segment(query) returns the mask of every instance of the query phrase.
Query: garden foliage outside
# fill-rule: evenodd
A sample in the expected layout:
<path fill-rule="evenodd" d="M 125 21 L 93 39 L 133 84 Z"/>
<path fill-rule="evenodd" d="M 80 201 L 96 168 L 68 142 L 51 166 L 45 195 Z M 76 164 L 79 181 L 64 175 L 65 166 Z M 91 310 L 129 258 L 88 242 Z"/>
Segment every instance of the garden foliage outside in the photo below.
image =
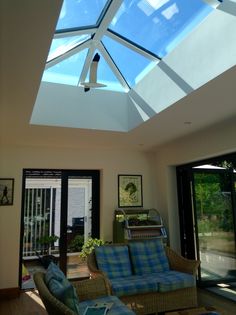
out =
<path fill-rule="evenodd" d="M 194 175 L 194 188 L 196 208 L 197 224 L 200 250 L 212 250 L 230 253 L 235 253 L 234 242 L 234 231 L 231 196 L 231 187 L 229 187 L 230 179 L 229 180 L 230 173 L 226 172 L 218 173 L 196 172 Z"/>

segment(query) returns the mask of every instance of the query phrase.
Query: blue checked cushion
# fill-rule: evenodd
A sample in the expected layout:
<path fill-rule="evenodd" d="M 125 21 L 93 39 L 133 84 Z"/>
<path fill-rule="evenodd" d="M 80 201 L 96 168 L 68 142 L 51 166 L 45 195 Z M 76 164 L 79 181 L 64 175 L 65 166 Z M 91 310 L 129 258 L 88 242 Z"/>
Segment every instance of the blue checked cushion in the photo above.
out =
<path fill-rule="evenodd" d="M 179 289 L 185 288 L 192 287 L 196 285 L 196 281 L 195 276 L 194 276 L 190 274 L 170 270 L 162 273 L 158 273 L 147 276 L 150 278 L 150 281 L 155 279 L 155 280 L 158 284 L 158 291 L 161 292 L 166 292 L 173 291 Z"/>
<path fill-rule="evenodd" d="M 79 302 L 77 294 L 75 289 L 73 286 L 65 276 L 63 272 L 59 269 L 59 267 L 52 262 L 51 262 L 48 268 L 47 269 L 45 276 L 45 282 L 48 287 L 48 288 L 52 294 L 53 295 L 72 310 L 77 314 L 79 314 Z"/>
<path fill-rule="evenodd" d="M 165 252 L 162 241 L 159 239 L 154 239 L 152 240 L 143 241 L 137 242 L 130 242 L 129 244 L 131 259 L 134 269 L 134 273 L 138 275 L 150 274 L 158 272 L 169 271 L 169 264 L 168 259 Z"/>
<path fill-rule="evenodd" d="M 97 263 L 99 269 L 106 273 L 109 279 L 120 277 L 126 277 L 132 275 L 131 265 L 129 255 L 128 247 L 126 246 L 112 246 L 107 245 L 103 246 L 95 247 L 95 251 Z"/>
<path fill-rule="evenodd" d="M 143 276 L 135 275 L 133 276 L 128 276 L 130 277 L 111 279 L 110 281 L 112 289 L 113 294 L 119 297 L 128 295 L 132 295 L 141 293 L 156 292 L 158 291 L 158 284 L 156 280 L 151 278 L 146 279 L 145 275 Z"/>
<path fill-rule="evenodd" d="M 92 300 L 87 300 L 79 303 L 79 314 L 84 314 L 84 312 L 87 306 L 95 306 L 96 304 L 107 303 L 112 303 L 112 305 L 108 312 L 107 311 L 107 315 L 135 315 L 135 313 L 126 306 L 115 296 L 105 296 L 107 297 L 103 297 Z"/>

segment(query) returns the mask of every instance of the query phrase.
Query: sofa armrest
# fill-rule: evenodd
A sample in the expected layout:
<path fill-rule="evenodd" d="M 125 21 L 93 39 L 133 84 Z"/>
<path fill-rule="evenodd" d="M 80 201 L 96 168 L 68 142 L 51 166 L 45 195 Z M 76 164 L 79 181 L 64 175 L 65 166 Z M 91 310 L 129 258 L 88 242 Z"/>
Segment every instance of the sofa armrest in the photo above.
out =
<path fill-rule="evenodd" d="M 87 266 L 89 270 L 91 278 L 95 278 L 100 277 L 107 278 L 106 273 L 102 272 L 104 271 L 99 270 L 97 264 L 96 260 L 95 251 L 93 250 L 87 257 Z"/>
<path fill-rule="evenodd" d="M 72 281 L 72 283 L 75 288 L 80 301 L 88 300 L 92 300 L 100 297 L 109 295 L 111 294 L 110 289 L 107 285 L 106 281 L 103 277 L 99 277 L 94 279 L 89 279 L 78 281 Z"/>
<path fill-rule="evenodd" d="M 185 258 L 177 253 L 169 247 L 167 246 L 166 245 L 165 249 L 167 257 L 168 257 L 170 268 L 177 271 L 184 272 L 195 275 L 200 264 L 200 261 L 198 260 L 192 260 Z"/>

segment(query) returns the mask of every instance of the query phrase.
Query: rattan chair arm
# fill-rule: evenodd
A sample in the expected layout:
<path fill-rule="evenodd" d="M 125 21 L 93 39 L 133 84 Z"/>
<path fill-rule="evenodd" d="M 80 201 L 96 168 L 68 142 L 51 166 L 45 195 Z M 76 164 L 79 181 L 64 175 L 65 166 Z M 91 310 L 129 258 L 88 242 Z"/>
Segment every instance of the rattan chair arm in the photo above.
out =
<path fill-rule="evenodd" d="M 90 272 L 90 275 L 92 279 L 101 278 L 103 278 L 105 282 L 107 290 L 108 290 L 108 294 L 111 294 L 112 290 L 111 288 L 111 284 L 106 274 L 102 271 L 98 269 L 96 260 L 95 251 L 93 250 L 87 257 L 87 265 Z"/>
<path fill-rule="evenodd" d="M 87 266 L 89 270 L 91 273 L 95 273 L 100 272 L 97 265 L 96 260 L 96 258 L 94 250 L 87 256 Z"/>
<path fill-rule="evenodd" d="M 97 298 L 100 297 L 110 295 L 110 289 L 108 286 L 104 277 L 100 277 L 93 279 L 89 279 L 78 281 L 73 281 L 72 283 L 76 289 L 76 291 L 80 301 L 88 300 L 92 300 Z"/>
<path fill-rule="evenodd" d="M 170 248 L 171 247 L 166 246 L 165 248 L 168 259 L 169 260 L 170 268 L 174 270 L 184 272 L 195 275 L 200 264 L 200 261 L 198 260 L 193 260 L 187 259 L 180 255 Z"/>

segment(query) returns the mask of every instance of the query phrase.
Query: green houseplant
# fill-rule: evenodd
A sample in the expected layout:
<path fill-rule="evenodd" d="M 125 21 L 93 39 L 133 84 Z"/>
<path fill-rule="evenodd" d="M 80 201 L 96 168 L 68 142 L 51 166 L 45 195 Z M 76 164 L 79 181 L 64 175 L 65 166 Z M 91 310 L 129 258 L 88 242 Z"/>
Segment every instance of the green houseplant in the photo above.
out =
<path fill-rule="evenodd" d="M 80 252 L 80 257 L 85 260 L 87 257 L 92 251 L 96 246 L 100 246 L 105 244 L 105 243 L 102 239 L 92 238 L 90 237 L 84 244 L 82 247 L 81 254 Z"/>
<path fill-rule="evenodd" d="M 40 238 L 39 238 L 38 242 L 41 246 L 41 255 L 37 254 L 44 268 L 47 268 L 51 261 L 57 263 L 57 258 L 53 255 L 50 254 L 50 249 L 59 238 L 58 236 L 54 235 L 45 235 Z"/>
<path fill-rule="evenodd" d="M 76 235 L 71 241 L 69 244 L 68 249 L 69 247 L 70 252 L 81 252 L 84 242 L 84 236 L 82 235 Z"/>

